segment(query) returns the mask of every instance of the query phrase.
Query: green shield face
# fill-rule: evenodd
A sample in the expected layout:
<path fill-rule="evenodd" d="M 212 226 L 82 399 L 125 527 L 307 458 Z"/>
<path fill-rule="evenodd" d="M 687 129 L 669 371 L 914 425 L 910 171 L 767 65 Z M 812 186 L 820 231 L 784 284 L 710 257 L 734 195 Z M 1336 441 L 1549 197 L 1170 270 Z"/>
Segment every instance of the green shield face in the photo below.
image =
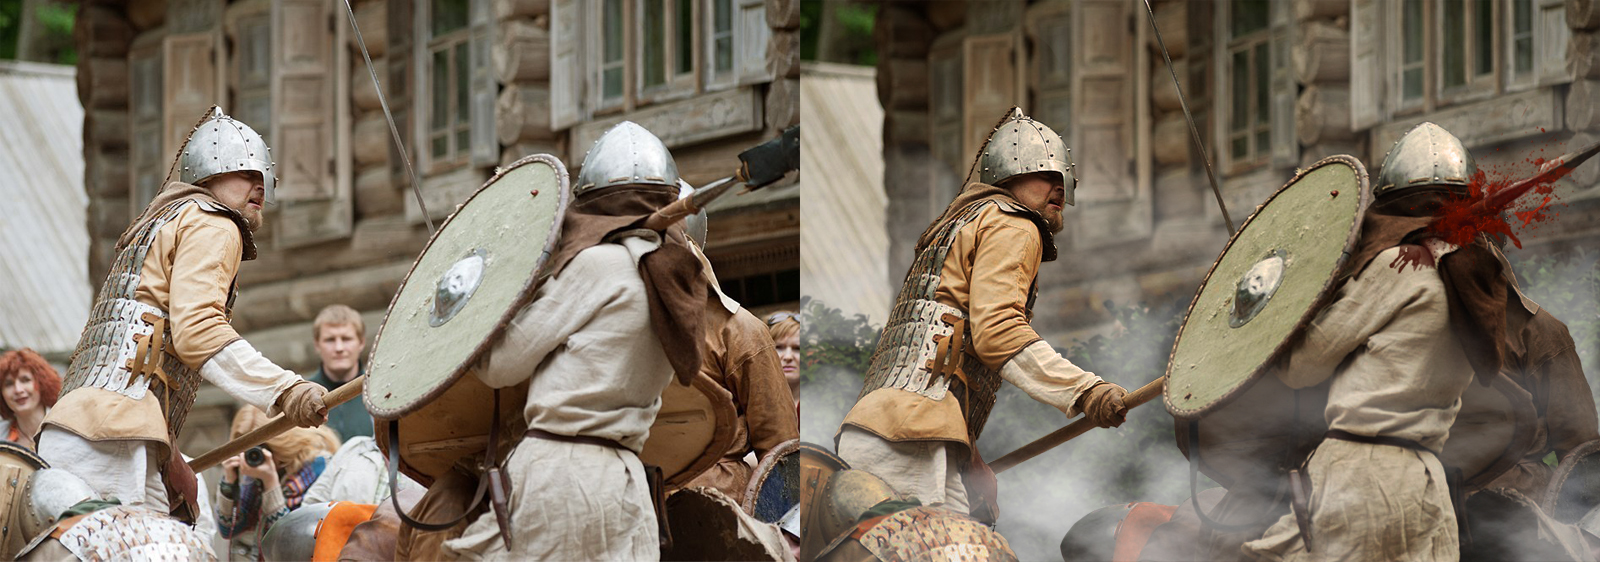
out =
<path fill-rule="evenodd" d="M 1359 235 L 1362 216 L 1371 199 L 1366 169 L 1355 158 L 1335 155 L 1303 171 L 1260 206 L 1240 227 L 1201 285 L 1181 328 L 1168 365 L 1165 399 L 1168 410 L 1179 419 L 1195 419 L 1228 402 L 1250 386 L 1314 312 L 1313 307 L 1328 289 Z"/>
<path fill-rule="evenodd" d="M 443 396 L 496 339 L 501 329 L 532 296 L 536 276 L 557 240 L 570 193 L 568 172 L 559 160 L 546 154 L 524 158 L 495 175 L 454 212 L 434 235 L 404 281 L 376 335 L 368 364 L 369 370 L 363 396 L 366 407 L 377 419 L 395 419 L 415 411 Z"/>

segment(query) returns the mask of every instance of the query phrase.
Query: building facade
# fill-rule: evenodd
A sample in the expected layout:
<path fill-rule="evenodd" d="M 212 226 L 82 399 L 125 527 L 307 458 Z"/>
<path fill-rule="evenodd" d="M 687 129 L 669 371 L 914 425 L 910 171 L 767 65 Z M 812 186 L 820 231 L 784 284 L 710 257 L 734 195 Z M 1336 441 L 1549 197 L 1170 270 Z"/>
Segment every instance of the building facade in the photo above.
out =
<path fill-rule="evenodd" d="M 898 287 L 917 236 L 963 184 L 979 146 L 1007 108 L 1015 104 L 1066 136 L 1081 184 L 1058 243 L 1061 258 L 1043 267 L 1034 323 L 1048 338 L 1072 337 L 1103 329 L 1111 319 L 1104 306 L 1190 298 L 1229 236 L 1181 107 L 1187 100 L 1233 221 L 1237 224 L 1300 169 L 1332 154 L 1354 154 L 1376 175 L 1386 150 L 1413 124 L 1432 120 L 1459 135 L 1477 157 L 1480 167 L 1500 176 L 1531 176 L 1535 157 L 1550 158 L 1600 139 L 1600 6 L 1577 0 L 1323 0 L 1200 2 L 1154 0 L 1151 15 L 1141 0 L 881 2 L 876 23 L 879 97 L 885 109 L 884 152 L 890 246 L 889 285 Z M 1523 238 L 1527 251 L 1550 252 L 1600 241 L 1600 166 L 1591 163 L 1562 182 L 1560 218 Z"/>

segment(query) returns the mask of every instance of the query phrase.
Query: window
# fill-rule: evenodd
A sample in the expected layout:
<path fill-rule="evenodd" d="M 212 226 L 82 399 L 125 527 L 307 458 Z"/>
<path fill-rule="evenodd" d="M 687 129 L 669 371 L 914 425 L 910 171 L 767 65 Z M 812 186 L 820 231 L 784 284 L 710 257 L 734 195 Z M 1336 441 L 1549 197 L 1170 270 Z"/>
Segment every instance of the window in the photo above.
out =
<path fill-rule="evenodd" d="M 720 281 L 721 289 L 730 297 L 736 300 L 743 306 L 749 308 L 800 301 L 800 277 L 798 268 L 724 280 Z"/>
<path fill-rule="evenodd" d="M 1390 89 L 1387 114 L 1431 111 L 1441 107 L 1564 80 L 1564 52 L 1570 32 L 1565 26 L 1564 5 L 1558 0 L 1402 0 L 1401 2 L 1357 3 L 1366 9 L 1382 9 L 1382 16 L 1365 25 L 1378 25 L 1377 19 L 1388 20 L 1383 30 L 1391 48 L 1385 68 Z M 1365 61 L 1357 60 L 1352 63 L 1353 72 L 1365 68 Z M 1361 59 L 1373 52 L 1359 47 Z"/>
<path fill-rule="evenodd" d="M 557 89 L 551 93 L 552 128 L 559 131 L 599 114 L 611 114 L 746 84 L 770 81 L 771 77 L 765 68 L 765 52 L 770 30 L 765 21 L 765 0 L 552 0 L 551 30 L 552 54 L 552 83 Z"/>
<path fill-rule="evenodd" d="M 1227 4 L 1228 26 L 1227 64 L 1230 112 L 1227 141 L 1230 170 L 1256 165 L 1268 158 L 1272 148 L 1271 129 L 1272 73 L 1270 7 L 1266 0 L 1250 0 Z"/>
<path fill-rule="evenodd" d="M 429 7 L 432 16 L 429 27 L 429 38 L 426 46 L 429 69 L 427 147 L 430 165 L 429 172 L 456 167 L 463 162 L 470 147 L 471 77 L 469 9 L 468 0 L 431 0 Z"/>

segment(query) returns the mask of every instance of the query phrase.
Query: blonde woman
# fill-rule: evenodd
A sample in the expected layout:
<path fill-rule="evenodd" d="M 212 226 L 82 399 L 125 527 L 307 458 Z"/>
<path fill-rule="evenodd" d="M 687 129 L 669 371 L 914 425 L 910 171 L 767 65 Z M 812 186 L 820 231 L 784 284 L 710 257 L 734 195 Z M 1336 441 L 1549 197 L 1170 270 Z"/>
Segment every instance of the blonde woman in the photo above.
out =
<path fill-rule="evenodd" d="M 248 452 L 226 460 L 215 506 L 218 532 L 229 541 L 230 559 L 259 559 L 259 540 L 277 520 L 300 506 L 306 492 L 326 468 L 328 460 L 339 447 L 338 435 L 325 427 L 291 429 L 265 443 L 255 466 L 247 461 Z M 270 417 L 255 407 L 245 406 L 237 412 L 232 423 L 231 438 L 236 438 L 265 424 Z"/>
<path fill-rule="evenodd" d="M 780 311 L 770 315 L 766 318 L 770 334 L 774 342 L 782 370 L 795 401 L 796 410 L 799 411 L 800 397 L 799 386 L 800 380 L 799 371 L 800 359 L 799 336 L 801 326 L 797 312 Z"/>

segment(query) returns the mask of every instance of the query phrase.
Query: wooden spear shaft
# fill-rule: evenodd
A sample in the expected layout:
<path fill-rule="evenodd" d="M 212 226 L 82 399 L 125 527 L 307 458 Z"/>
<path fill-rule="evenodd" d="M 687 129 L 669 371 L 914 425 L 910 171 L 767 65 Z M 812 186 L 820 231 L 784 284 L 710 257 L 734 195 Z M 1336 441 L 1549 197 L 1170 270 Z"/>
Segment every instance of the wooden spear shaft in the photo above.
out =
<path fill-rule="evenodd" d="M 239 454 L 295 427 L 294 423 L 282 415 L 273 418 L 261 427 L 232 440 L 190 461 L 189 465 L 197 473 L 217 465 L 228 458 Z M 329 410 L 359 396 L 363 389 L 366 376 L 363 375 L 325 394 L 322 400 Z"/>
<path fill-rule="evenodd" d="M 1087 417 L 1083 417 L 1057 430 L 1019 448 L 989 463 L 990 469 L 996 474 L 1003 472 L 1083 434 L 1096 427 Z M 1130 410 L 1153 399 L 1161 394 L 1167 377 L 1163 376 L 1126 395 L 1123 400 L 1125 408 Z"/>

